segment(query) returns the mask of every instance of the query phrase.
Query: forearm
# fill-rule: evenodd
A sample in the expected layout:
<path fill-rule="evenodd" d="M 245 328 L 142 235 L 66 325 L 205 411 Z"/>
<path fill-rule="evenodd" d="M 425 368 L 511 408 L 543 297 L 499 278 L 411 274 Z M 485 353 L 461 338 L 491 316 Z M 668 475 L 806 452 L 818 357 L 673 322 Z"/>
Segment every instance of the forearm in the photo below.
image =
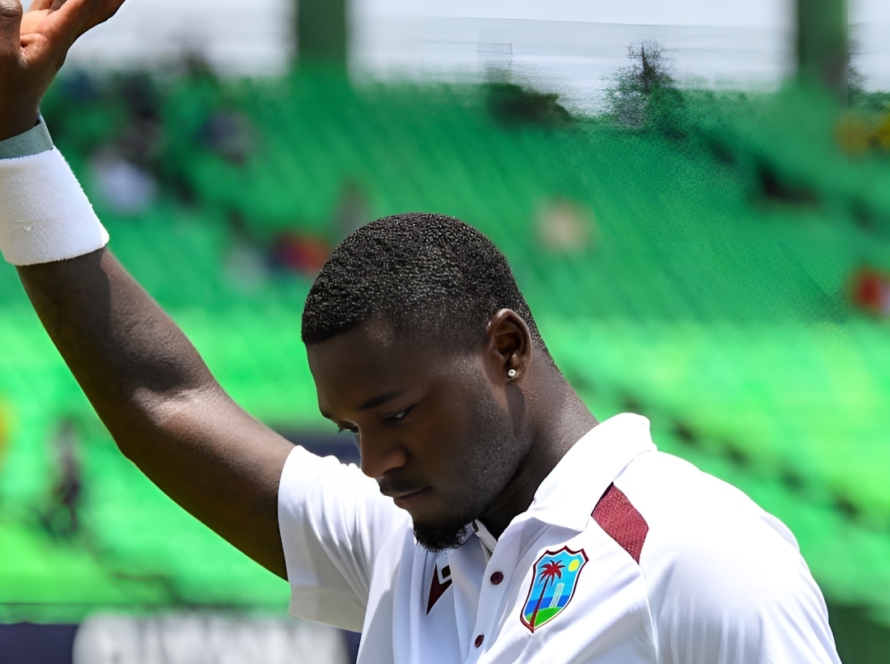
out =
<path fill-rule="evenodd" d="M 24 286 L 47 331 L 122 452 L 176 502 L 258 562 L 279 575 L 286 576 L 277 525 L 277 487 L 282 465 L 292 446 L 239 408 L 223 391 L 185 335 L 107 250 L 103 249 L 78 258 L 18 268 Z"/>
<path fill-rule="evenodd" d="M 159 408 L 175 399 L 218 389 L 216 382 L 192 345 L 173 322 L 107 250 L 103 249 L 78 258 L 17 268 L 23 284 L 44 326 L 99 415 L 125 453 L 130 455 L 136 432 L 146 432 L 159 426 Z"/>

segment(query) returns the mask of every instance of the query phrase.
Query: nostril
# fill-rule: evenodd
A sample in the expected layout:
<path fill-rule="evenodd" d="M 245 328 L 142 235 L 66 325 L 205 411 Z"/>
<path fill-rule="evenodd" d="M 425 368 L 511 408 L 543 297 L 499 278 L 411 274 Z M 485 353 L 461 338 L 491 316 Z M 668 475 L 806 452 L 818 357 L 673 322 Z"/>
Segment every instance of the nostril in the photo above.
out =
<path fill-rule="evenodd" d="M 360 467 L 363 473 L 370 478 L 379 480 L 389 471 L 403 467 L 407 461 L 407 452 L 399 445 L 370 445 L 366 439 L 359 449 L 361 458 Z"/>

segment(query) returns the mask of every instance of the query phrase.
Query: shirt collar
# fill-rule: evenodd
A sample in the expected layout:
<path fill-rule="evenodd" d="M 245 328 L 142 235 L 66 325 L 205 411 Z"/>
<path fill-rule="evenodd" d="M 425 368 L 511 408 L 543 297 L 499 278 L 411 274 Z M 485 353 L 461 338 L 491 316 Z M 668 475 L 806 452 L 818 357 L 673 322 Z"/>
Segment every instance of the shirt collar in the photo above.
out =
<path fill-rule="evenodd" d="M 489 560 L 496 546 L 498 541 L 496 537 L 492 535 L 485 525 L 480 520 L 474 520 L 472 525 L 474 531 L 482 546 L 482 548 L 486 561 Z"/>
<path fill-rule="evenodd" d="M 651 440 L 649 419 L 639 415 L 624 412 L 597 425 L 575 443 L 538 487 L 531 505 L 521 518 L 533 518 L 548 524 L 563 527 L 580 532 L 586 527 L 597 502 L 612 482 L 631 461 L 641 454 L 657 450 Z M 477 534 L 490 552 L 498 541 L 477 521 L 474 525 Z M 488 536 L 484 539 L 480 532 Z"/>

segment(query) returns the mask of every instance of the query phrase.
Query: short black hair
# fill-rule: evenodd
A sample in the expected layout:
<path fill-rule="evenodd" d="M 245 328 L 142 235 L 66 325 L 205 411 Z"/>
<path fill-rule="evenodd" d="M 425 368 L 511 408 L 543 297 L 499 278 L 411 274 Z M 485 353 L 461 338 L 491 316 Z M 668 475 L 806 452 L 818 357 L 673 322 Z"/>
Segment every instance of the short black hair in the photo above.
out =
<path fill-rule="evenodd" d="M 486 324 L 498 310 L 506 308 L 514 311 L 526 322 L 533 344 L 549 356 L 531 312 L 517 285 L 506 258 L 486 236 L 463 221 L 443 215 L 423 213 L 405 213 L 376 220 L 358 229 L 337 246 L 317 277 L 307 297 L 302 317 L 302 340 L 307 345 L 322 342 L 356 327 L 377 315 L 392 323 L 397 331 L 411 334 L 424 333 L 447 339 L 452 350 L 470 350 L 484 343 Z"/>

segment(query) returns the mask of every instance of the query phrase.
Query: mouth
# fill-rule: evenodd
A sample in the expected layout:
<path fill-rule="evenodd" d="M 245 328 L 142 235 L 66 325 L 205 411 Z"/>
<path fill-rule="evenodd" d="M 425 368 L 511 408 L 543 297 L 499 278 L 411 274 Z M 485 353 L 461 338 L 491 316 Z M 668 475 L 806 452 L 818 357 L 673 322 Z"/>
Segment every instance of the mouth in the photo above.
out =
<path fill-rule="evenodd" d="M 406 510 L 416 505 L 425 498 L 431 490 L 429 487 L 418 490 L 398 493 L 391 495 L 396 506 Z"/>

